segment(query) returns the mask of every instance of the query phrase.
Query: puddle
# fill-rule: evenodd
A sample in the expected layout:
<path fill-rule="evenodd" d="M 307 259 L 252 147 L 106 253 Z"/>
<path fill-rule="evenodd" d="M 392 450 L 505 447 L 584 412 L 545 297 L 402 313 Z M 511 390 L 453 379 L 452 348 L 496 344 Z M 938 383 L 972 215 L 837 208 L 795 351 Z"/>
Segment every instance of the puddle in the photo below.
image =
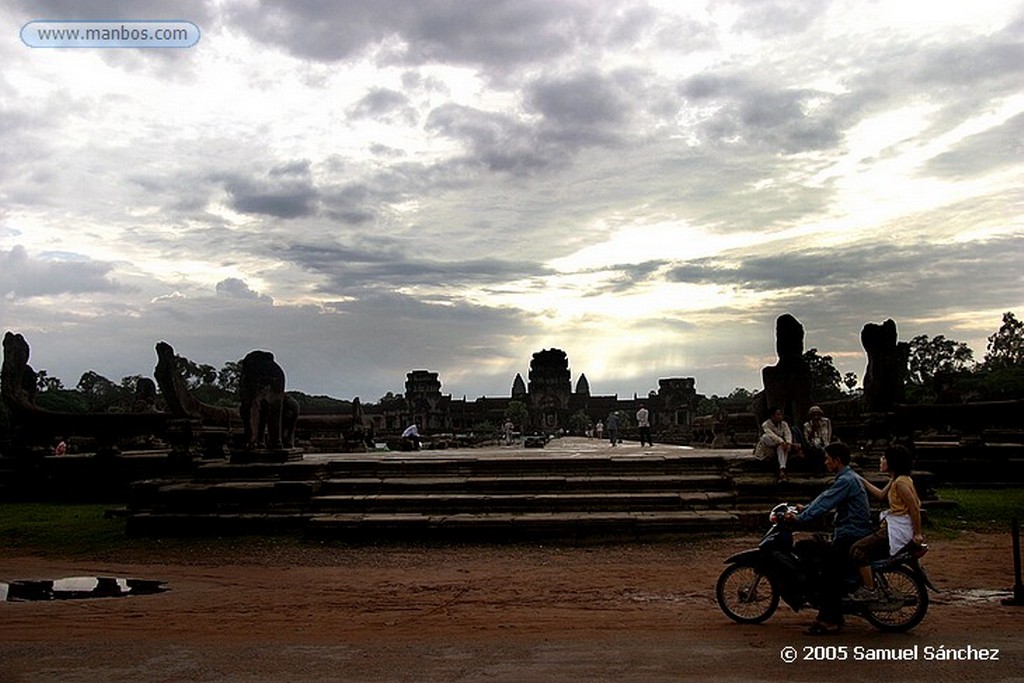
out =
<path fill-rule="evenodd" d="M 938 604 L 983 604 L 990 603 L 999 604 L 1002 600 L 1013 597 L 1013 591 L 1008 591 L 981 589 L 947 589 L 932 597 L 931 602 Z"/>
<path fill-rule="evenodd" d="M 127 578 L 99 577 L 71 577 L 54 580 L 29 580 L 4 583 L 0 582 L 0 601 L 40 601 L 105 598 L 155 594 L 168 590 L 163 581 Z"/>

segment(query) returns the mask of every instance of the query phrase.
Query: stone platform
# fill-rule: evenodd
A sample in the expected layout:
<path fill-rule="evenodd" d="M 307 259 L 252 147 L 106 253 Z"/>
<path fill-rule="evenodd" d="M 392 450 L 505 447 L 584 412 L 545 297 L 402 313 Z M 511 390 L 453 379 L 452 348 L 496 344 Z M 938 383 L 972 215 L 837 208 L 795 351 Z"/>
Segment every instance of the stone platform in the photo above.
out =
<path fill-rule="evenodd" d="M 642 448 L 634 442 L 611 448 L 606 442 L 580 438 L 553 439 L 544 449 L 501 447 L 424 451 L 414 453 L 318 454 L 283 463 L 206 462 L 189 475 L 135 482 L 127 511 L 128 531 L 134 535 L 169 535 L 263 533 L 300 533 L 361 542 L 392 539 L 506 541 L 558 538 L 585 540 L 681 535 L 764 527 L 765 512 L 776 502 L 807 502 L 828 485 L 831 476 L 794 472 L 788 482 L 781 484 L 745 451 L 711 450 L 662 445 Z"/>

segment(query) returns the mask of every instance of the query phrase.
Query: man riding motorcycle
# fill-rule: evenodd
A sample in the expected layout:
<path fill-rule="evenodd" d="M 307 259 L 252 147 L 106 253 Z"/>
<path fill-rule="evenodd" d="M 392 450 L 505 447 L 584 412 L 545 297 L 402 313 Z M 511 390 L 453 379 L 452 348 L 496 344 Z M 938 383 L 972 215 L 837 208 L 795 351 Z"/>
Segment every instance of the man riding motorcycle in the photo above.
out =
<path fill-rule="evenodd" d="M 872 533 L 869 500 L 862 481 L 849 467 L 851 454 L 848 447 L 840 443 L 831 443 L 825 449 L 824 463 L 828 471 L 836 474 L 832 485 L 815 498 L 808 506 L 800 508 L 798 514 L 788 513 L 787 521 L 811 522 L 832 510 L 836 511 L 833 539 L 825 554 L 821 574 L 821 598 L 817 618 L 805 632 L 812 635 L 839 633 L 843 626 L 842 605 L 841 601 L 846 587 L 846 578 L 850 566 L 849 551 L 851 546 L 862 538 Z"/>

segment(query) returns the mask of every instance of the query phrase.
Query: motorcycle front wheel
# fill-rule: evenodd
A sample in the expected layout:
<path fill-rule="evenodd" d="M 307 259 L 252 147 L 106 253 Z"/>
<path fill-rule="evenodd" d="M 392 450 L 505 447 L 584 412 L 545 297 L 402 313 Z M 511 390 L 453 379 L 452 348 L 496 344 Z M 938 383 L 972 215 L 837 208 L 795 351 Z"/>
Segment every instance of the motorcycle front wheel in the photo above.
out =
<path fill-rule="evenodd" d="M 890 632 L 901 632 L 908 631 L 922 621 L 928 609 L 929 598 L 926 586 L 913 571 L 905 567 L 899 566 L 893 568 L 875 572 L 875 585 L 884 598 L 876 602 L 867 604 L 863 617 L 879 630 Z"/>
<path fill-rule="evenodd" d="M 738 623 L 754 624 L 763 622 L 773 615 L 779 604 L 779 594 L 769 578 L 751 566 L 733 564 L 726 568 L 718 579 L 716 589 L 716 597 L 719 607 L 727 617 Z"/>

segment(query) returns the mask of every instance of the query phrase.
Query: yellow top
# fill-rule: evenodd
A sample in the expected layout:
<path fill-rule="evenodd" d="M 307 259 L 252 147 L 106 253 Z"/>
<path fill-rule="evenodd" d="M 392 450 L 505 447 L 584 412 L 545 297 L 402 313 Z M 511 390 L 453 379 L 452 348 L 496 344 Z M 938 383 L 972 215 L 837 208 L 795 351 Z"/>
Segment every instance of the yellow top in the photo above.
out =
<path fill-rule="evenodd" d="M 917 503 L 916 507 L 920 507 L 920 503 L 917 496 L 912 479 L 909 475 L 900 475 L 893 480 L 888 492 L 888 501 L 891 515 L 908 515 L 910 510 L 909 504 L 912 502 L 903 496 L 909 495 L 913 496 L 913 501 Z M 902 486 L 897 486 L 901 481 L 905 484 Z"/>

